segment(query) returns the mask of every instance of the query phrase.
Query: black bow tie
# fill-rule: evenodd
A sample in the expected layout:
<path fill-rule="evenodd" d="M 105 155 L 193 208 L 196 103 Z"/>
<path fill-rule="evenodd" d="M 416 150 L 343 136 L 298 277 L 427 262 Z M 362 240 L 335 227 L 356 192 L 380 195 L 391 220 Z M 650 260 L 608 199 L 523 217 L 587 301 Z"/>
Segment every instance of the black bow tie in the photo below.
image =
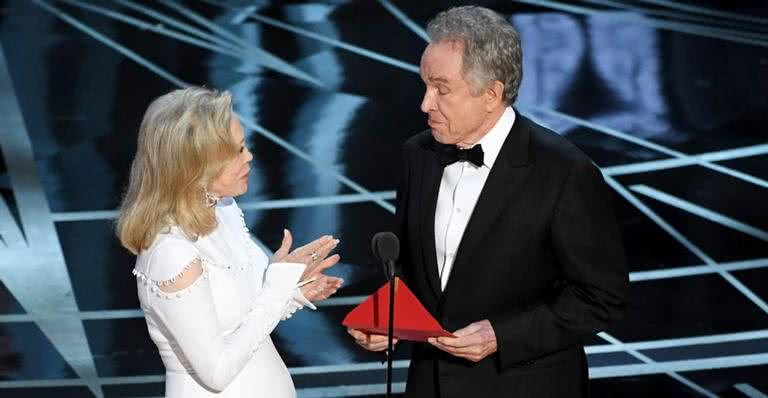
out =
<path fill-rule="evenodd" d="M 456 162 L 468 161 L 479 167 L 483 166 L 484 162 L 484 154 L 481 145 L 476 145 L 469 149 L 461 149 L 454 145 L 438 144 L 437 152 L 439 161 L 443 167 L 447 166 Z"/>

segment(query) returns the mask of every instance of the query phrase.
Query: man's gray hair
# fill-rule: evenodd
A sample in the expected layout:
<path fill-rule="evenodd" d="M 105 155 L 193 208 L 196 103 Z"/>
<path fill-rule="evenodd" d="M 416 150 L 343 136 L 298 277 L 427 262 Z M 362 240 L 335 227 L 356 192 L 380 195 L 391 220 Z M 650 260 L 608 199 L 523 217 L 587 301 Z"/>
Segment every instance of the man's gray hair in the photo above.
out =
<path fill-rule="evenodd" d="M 505 85 L 503 100 L 510 106 L 516 100 L 522 77 L 522 50 L 518 33 L 506 19 L 497 13 L 487 8 L 475 6 L 460 6 L 441 12 L 428 23 L 427 34 L 432 42 L 453 41 L 461 42 L 464 46 L 462 72 L 464 77 L 474 89 L 476 95 L 491 82 L 497 80 Z"/>

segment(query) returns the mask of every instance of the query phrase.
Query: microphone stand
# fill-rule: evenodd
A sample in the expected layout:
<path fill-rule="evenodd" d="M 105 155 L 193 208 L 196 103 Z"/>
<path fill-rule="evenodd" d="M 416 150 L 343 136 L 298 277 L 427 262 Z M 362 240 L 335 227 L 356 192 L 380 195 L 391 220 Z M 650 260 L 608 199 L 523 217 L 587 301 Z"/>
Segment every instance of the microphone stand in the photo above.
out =
<path fill-rule="evenodd" d="M 393 335 L 394 311 L 395 299 L 394 301 L 396 279 L 395 274 L 395 267 L 394 260 L 386 263 L 388 269 L 389 287 L 389 300 L 388 329 L 387 356 L 386 391 L 386 397 L 391 398 L 392 378 L 393 354 Z"/>

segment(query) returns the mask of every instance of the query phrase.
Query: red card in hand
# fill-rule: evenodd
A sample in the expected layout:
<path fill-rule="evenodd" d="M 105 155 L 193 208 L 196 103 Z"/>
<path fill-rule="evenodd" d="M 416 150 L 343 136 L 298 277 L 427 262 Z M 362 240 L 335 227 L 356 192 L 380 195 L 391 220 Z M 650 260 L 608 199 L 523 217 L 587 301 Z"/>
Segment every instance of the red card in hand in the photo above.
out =
<path fill-rule="evenodd" d="M 424 342 L 430 337 L 455 337 L 450 333 L 444 330 L 440 325 L 424 307 L 402 280 L 395 277 L 395 293 L 394 336 L 399 339 Z M 385 335 L 388 333 L 389 287 L 389 281 L 346 315 L 342 325 L 368 333 Z"/>

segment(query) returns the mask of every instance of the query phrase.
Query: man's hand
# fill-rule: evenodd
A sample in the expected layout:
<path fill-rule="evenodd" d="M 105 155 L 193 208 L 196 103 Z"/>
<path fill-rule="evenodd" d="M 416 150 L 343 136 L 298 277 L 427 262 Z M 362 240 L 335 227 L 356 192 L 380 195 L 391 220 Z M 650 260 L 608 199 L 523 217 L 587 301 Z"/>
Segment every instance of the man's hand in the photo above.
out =
<path fill-rule="evenodd" d="M 383 351 L 387 349 L 387 335 L 368 334 L 355 329 L 347 329 L 348 333 L 353 337 L 358 345 L 369 351 Z M 393 338 L 393 347 L 398 342 L 398 338 Z"/>
<path fill-rule="evenodd" d="M 467 359 L 473 362 L 478 362 L 497 351 L 497 342 L 495 333 L 489 320 L 483 320 L 471 324 L 452 333 L 458 337 L 447 337 L 429 338 L 428 342 L 439 349 L 455 356 Z"/>

